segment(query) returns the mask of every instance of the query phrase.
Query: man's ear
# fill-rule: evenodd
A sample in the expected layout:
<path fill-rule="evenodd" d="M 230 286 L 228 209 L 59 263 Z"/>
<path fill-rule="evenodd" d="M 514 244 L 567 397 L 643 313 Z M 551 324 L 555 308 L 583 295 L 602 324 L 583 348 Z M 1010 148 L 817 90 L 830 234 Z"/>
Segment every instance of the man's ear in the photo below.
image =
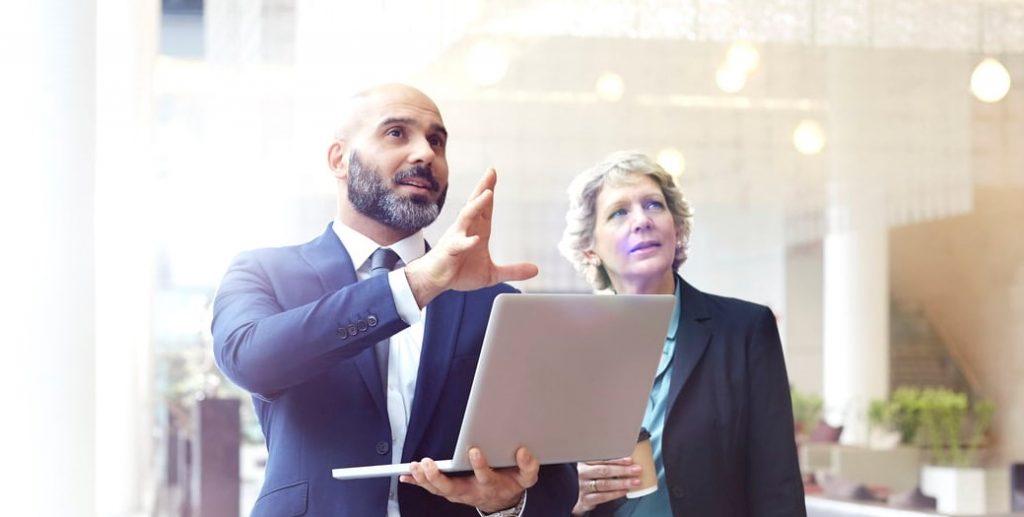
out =
<path fill-rule="evenodd" d="M 343 179 L 347 178 L 348 170 L 348 162 L 346 150 L 346 142 L 342 140 L 335 140 L 328 149 L 327 158 L 329 168 L 333 171 L 333 175 L 339 179 Z"/>

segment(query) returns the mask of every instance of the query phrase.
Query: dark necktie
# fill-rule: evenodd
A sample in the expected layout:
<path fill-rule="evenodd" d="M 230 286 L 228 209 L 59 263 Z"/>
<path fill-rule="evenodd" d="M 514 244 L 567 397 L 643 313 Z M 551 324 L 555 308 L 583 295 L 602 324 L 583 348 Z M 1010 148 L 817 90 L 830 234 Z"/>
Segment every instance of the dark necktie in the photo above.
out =
<path fill-rule="evenodd" d="M 385 274 L 393 270 L 400 258 L 393 250 L 386 248 L 378 248 L 370 255 L 370 266 L 369 277 L 374 277 Z M 375 352 L 383 386 L 386 390 L 388 376 L 387 375 L 387 364 L 389 353 L 389 340 L 386 339 L 379 342 L 375 345 Z"/>

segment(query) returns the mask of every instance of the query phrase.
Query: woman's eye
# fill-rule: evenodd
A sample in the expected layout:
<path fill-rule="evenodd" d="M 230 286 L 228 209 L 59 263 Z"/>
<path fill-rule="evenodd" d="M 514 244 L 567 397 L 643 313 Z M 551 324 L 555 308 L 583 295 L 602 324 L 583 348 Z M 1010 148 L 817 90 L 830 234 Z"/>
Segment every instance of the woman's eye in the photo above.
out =
<path fill-rule="evenodd" d="M 609 215 L 609 219 L 619 218 L 617 217 L 625 216 L 627 212 L 625 209 L 621 208 L 614 211 L 610 214 Z"/>
<path fill-rule="evenodd" d="M 651 209 L 663 209 L 665 205 L 662 202 L 658 201 L 650 201 L 646 204 L 646 208 Z"/>

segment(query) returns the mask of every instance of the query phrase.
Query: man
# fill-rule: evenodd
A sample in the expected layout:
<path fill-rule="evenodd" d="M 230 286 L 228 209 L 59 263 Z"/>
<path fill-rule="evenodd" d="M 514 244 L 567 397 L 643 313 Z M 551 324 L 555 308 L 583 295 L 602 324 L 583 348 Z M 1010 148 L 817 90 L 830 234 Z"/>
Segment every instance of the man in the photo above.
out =
<path fill-rule="evenodd" d="M 529 516 L 567 515 L 576 499 L 576 477 L 570 465 L 539 466 L 526 449 L 517 451 L 517 467 L 492 471 L 479 451 L 471 451 L 472 475 L 445 476 L 430 458 L 452 457 L 492 301 L 498 293 L 515 291 L 501 282 L 531 278 L 538 272 L 533 264 L 494 265 L 488 249 L 496 172 L 489 168 L 456 219 L 432 249 L 427 250 L 420 230 L 435 219 L 445 201 L 448 184 L 445 127 L 435 103 L 415 88 L 392 84 L 374 88 L 353 96 L 327 158 L 337 182 L 338 214 L 322 236 L 303 245 L 242 253 L 224 277 L 214 304 L 213 334 L 216 362 L 230 379 L 251 393 L 269 450 L 265 481 L 252 516 L 330 515 L 356 517 L 518 515 Z M 332 468 L 419 460 L 405 477 L 339 481 L 330 477 Z"/>

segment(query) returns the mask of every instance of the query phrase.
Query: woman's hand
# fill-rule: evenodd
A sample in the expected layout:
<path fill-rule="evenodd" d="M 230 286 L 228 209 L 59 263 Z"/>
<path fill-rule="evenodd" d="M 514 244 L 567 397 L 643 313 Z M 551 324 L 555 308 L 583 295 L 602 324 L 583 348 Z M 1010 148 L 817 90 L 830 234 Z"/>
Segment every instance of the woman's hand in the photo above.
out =
<path fill-rule="evenodd" d="M 583 463 L 578 463 L 579 494 L 577 502 L 571 513 L 575 516 L 580 516 L 590 511 L 595 507 L 606 502 L 625 496 L 627 492 L 640 486 L 642 467 L 634 463 L 630 456 L 622 459 L 607 461 Z"/>

